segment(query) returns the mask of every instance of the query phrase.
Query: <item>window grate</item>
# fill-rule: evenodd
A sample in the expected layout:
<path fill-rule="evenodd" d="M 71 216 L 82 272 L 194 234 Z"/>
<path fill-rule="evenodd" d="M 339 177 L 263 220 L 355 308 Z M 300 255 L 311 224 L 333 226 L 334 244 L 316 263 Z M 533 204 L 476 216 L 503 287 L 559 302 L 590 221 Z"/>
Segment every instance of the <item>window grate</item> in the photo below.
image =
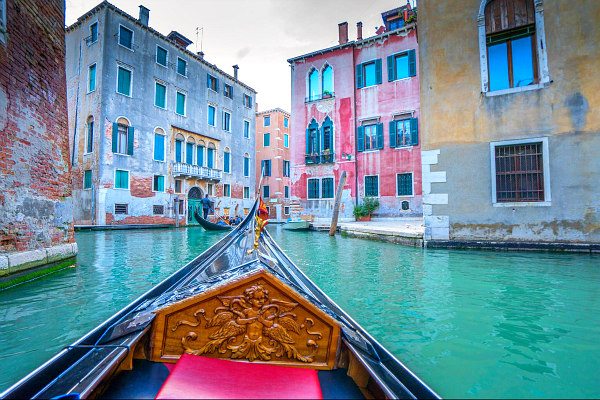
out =
<path fill-rule="evenodd" d="M 153 205 L 153 214 L 156 215 L 163 215 L 164 213 L 164 206 L 162 205 Z"/>
<path fill-rule="evenodd" d="M 379 187 L 378 180 L 378 176 L 365 176 L 365 196 L 368 197 L 378 197 L 379 195 L 378 191 Z"/>
<path fill-rule="evenodd" d="M 544 190 L 543 157 L 542 143 L 537 143 L 502 146 L 495 147 L 496 190 L 496 202 L 533 202 L 544 201 Z"/>
<path fill-rule="evenodd" d="M 115 214 L 128 214 L 128 204 L 115 204 L 114 206 Z"/>

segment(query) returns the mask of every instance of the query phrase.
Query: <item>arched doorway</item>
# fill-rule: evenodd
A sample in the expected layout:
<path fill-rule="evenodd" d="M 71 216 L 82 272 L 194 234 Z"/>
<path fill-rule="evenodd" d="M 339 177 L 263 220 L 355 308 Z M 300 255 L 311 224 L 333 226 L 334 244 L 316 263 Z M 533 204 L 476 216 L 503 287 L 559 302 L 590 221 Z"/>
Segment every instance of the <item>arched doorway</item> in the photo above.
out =
<path fill-rule="evenodd" d="M 202 216 L 202 207 L 201 200 L 204 196 L 203 190 L 198 187 L 194 186 L 189 190 L 188 195 L 188 224 L 198 224 L 194 217 L 194 212 L 198 212 Z"/>

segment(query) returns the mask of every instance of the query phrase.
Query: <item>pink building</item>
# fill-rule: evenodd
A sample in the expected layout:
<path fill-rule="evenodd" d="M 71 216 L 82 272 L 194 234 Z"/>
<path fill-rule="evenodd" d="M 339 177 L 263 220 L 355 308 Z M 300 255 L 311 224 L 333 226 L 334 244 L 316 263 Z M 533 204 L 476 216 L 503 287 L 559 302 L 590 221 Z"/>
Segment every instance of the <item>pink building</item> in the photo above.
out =
<path fill-rule="evenodd" d="M 380 205 L 375 215 L 384 216 L 422 215 L 421 158 L 418 129 L 419 107 L 419 85 L 417 59 L 416 13 L 406 6 L 382 13 L 384 25 L 378 29 L 376 36 L 362 38 L 362 23 L 357 23 L 357 40 L 348 41 L 348 26 L 346 22 L 339 24 L 339 45 L 289 59 L 292 69 L 292 110 L 291 114 L 292 182 L 292 199 L 300 201 L 305 213 L 330 218 L 336 189 L 342 171 L 346 171 L 347 177 L 342 196 L 341 217 L 351 217 L 354 205 L 365 197 L 378 197 Z"/>

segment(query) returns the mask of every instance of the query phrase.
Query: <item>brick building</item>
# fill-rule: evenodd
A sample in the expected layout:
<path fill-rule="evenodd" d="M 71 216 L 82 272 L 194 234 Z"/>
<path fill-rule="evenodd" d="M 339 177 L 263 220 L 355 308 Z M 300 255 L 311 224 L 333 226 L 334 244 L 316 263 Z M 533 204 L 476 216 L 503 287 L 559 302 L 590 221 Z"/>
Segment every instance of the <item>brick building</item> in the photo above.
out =
<path fill-rule="evenodd" d="M 44 264 L 73 256 L 76 252 L 73 234 L 69 152 L 67 128 L 66 84 L 64 70 L 65 53 L 64 36 L 64 23 L 65 17 L 64 2 L 60 0 L 41 2 L 30 0 L 0 0 L 0 276 L 17 271 L 22 268 Z"/>
<path fill-rule="evenodd" d="M 289 59 L 292 70 L 292 194 L 293 200 L 299 200 L 307 213 L 320 217 L 331 217 L 335 192 L 342 170 L 347 172 L 347 181 L 343 190 L 340 217 L 352 217 L 353 206 L 365 197 L 377 197 L 381 205 L 375 214 L 382 216 L 397 216 L 420 215 L 422 211 L 421 180 L 421 159 L 418 130 L 419 108 L 419 80 L 417 76 L 417 52 L 416 14 L 408 5 L 382 13 L 383 24 L 372 37 L 363 38 L 361 22 L 357 23 L 357 40 L 348 41 L 348 26 L 346 22 L 339 24 L 339 45 Z"/>
<path fill-rule="evenodd" d="M 261 186 L 261 193 L 267 204 L 271 219 L 275 221 L 283 221 L 288 219 L 290 215 L 290 196 L 291 192 L 290 165 L 290 114 L 281 109 L 277 108 L 256 113 L 256 183 L 260 182 L 261 176 L 261 171 L 265 171 Z"/>
<path fill-rule="evenodd" d="M 150 10 L 140 5 L 139 17 L 135 18 L 107 2 L 102 2 L 67 28 L 66 46 L 69 118 L 73 159 L 74 216 L 76 223 L 102 225 L 106 224 L 173 223 L 178 214 L 182 223 L 196 224 L 193 213 L 200 208 L 200 199 L 207 193 L 215 202 L 215 211 L 222 215 L 236 212 L 240 214 L 251 207 L 252 201 L 248 194 L 254 192 L 255 91 L 238 79 L 238 66 L 234 66 L 230 75 L 204 59 L 204 54 L 188 50 L 191 41 L 174 31 L 165 36 L 149 26 Z M 243 175 L 243 160 L 246 154 L 252 159 L 250 175 Z"/>

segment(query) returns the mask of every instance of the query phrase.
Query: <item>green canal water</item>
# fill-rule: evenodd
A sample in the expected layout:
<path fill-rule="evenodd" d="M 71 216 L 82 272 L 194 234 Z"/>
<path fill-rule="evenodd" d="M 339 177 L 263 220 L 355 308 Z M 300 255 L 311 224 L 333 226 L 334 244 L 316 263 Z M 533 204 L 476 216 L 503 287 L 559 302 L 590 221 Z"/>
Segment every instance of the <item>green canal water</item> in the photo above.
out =
<path fill-rule="evenodd" d="M 328 236 L 317 232 L 288 232 L 272 226 L 271 231 L 284 250 L 310 278 L 404 363 L 444 397 L 503 397 L 588 398 L 600 396 L 600 256 L 577 254 L 425 250 L 358 239 Z M 222 233 L 208 233 L 199 229 L 81 232 L 75 235 L 79 246 L 78 266 L 0 293 L 0 390 L 4 389 L 170 274 L 220 238 Z"/>

